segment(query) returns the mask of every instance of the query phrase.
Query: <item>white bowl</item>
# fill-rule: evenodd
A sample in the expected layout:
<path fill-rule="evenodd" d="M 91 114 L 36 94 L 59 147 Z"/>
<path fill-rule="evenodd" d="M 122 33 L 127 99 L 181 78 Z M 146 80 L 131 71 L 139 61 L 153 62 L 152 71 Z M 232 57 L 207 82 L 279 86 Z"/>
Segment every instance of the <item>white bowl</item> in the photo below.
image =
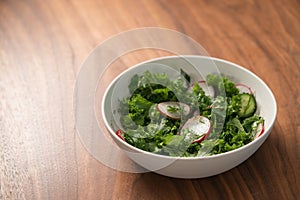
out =
<path fill-rule="evenodd" d="M 277 111 L 277 107 L 275 98 L 268 86 L 258 77 L 253 73 L 246 69 L 234 63 L 220 59 L 209 57 L 188 55 L 186 56 L 173 56 L 163 57 L 147 61 L 130 68 L 122 73 L 110 84 L 105 93 L 102 103 L 102 115 L 105 125 L 114 141 L 125 153 L 128 157 L 138 164 L 147 169 L 156 173 L 172 177 L 181 178 L 199 178 L 211 176 L 227 171 L 238 165 L 250 157 L 263 143 L 269 135 L 275 122 Z M 200 71 L 203 77 L 217 70 L 224 75 L 233 78 L 233 82 L 241 82 L 251 87 L 255 92 L 259 113 L 265 120 L 265 131 L 260 137 L 240 148 L 224 153 L 216 155 L 200 157 L 173 157 L 155 154 L 141 150 L 130 145 L 119 138 L 115 133 L 115 131 L 111 124 L 115 114 L 114 110 L 117 110 L 118 100 L 129 95 L 127 88 L 130 78 L 137 73 L 139 74 L 147 70 L 165 72 L 170 75 L 174 75 L 174 69 L 178 70 L 182 68 L 192 75 L 192 79 L 198 80 Z M 116 87 L 117 81 L 121 81 L 124 88 Z M 197 68 L 186 67 L 188 63 Z M 117 91 L 118 98 L 112 93 Z M 171 66 L 171 69 L 164 66 Z"/>

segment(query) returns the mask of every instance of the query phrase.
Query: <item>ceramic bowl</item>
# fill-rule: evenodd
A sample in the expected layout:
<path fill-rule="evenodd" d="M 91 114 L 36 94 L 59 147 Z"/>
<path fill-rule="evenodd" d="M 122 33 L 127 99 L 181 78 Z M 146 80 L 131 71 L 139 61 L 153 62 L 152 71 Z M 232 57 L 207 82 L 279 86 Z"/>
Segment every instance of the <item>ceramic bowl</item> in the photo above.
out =
<path fill-rule="evenodd" d="M 203 56 L 185 55 L 187 56 L 171 56 L 158 58 L 141 63 L 134 66 L 121 73 L 108 87 L 104 95 L 102 103 L 102 116 L 106 127 L 112 138 L 121 150 L 122 149 L 127 156 L 139 165 L 150 171 L 166 176 L 180 178 L 201 178 L 216 175 L 229 170 L 240 164 L 250 157 L 262 145 L 269 135 L 275 122 L 277 111 L 276 101 L 270 89 L 260 78 L 250 71 L 234 63 L 221 59 Z M 223 75 L 231 78 L 235 82 L 243 83 L 251 87 L 255 94 L 259 113 L 265 120 L 265 129 L 263 134 L 256 139 L 240 148 L 222 154 L 200 157 L 173 157 L 155 154 L 141 150 L 130 145 L 121 139 L 115 134 L 116 130 L 115 123 L 112 122 L 115 118 L 118 103 L 119 99 L 128 96 L 129 92 L 127 88 L 130 80 L 135 74 L 140 74 L 147 70 L 154 72 L 164 72 L 171 76 L 177 76 L 176 73 L 182 68 L 191 75 L 191 78 L 197 80 L 200 76 L 204 77 L 208 74 L 217 72 Z"/>

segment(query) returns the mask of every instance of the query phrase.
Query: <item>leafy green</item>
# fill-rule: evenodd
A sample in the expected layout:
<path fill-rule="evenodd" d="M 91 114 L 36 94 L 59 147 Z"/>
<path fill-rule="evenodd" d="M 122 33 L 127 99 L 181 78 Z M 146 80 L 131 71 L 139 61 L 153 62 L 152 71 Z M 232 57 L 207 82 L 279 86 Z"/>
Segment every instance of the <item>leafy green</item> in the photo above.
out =
<path fill-rule="evenodd" d="M 151 73 L 148 71 L 143 74 L 133 76 L 128 87 L 131 94 L 130 97 L 120 100 L 119 112 L 125 140 L 128 143 L 140 149 L 158 154 L 172 156 L 201 156 L 217 154 L 233 150 L 242 146 L 252 141 L 258 128 L 258 124 L 264 122 L 262 117 L 255 114 L 246 118 L 241 118 L 238 114 L 241 108 L 241 99 L 239 92 L 234 83 L 227 78 L 212 74 L 207 75 L 206 82 L 209 86 L 215 87 L 216 97 L 207 96 L 204 91 L 196 81 L 190 89 L 186 85 L 191 79 L 185 72 L 181 71 L 182 76 L 175 80 L 170 80 L 166 74 L 162 73 Z M 187 129 L 181 131 L 182 125 L 196 112 L 208 118 L 212 125 L 212 129 L 208 137 L 200 143 L 192 142 L 201 137 Z M 191 110 L 190 114 L 183 119 L 173 119 L 161 114 L 157 107 L 157 103 L 170 101 L 186 103 L 190 106 Z M 168 106 L 168 112 L 177 112 L 180 107 Z"/>
<path fill-rule="evenodd" d="M 211 115 L 210 114 L 211 109 L 210 108 L 212 101 L 210 97 L 205 95 L 205 94 L 204 90 L 200 87 L 198 83 L 195 83 L 192 90 L 193 90 L 193 92 L 196 97 L 197 105 L 200 113 L 204 113 L 204 117 L 205 116 Z"/>
<path fill-rule="evenodd" d="M 238 88 L 236 88 L 235 84 L 226 77 L 222 77 L 217 75 L 212 74 L 208 74 L 206 78 L 206 82 L 209 86 L 213 86 L 218 94 L 224 96 L 231 97 L 238 94 L 239 92 Z"/>
<path fill-rule="evenodd" d="M 129 115 L 130 117 L 136 124 L 144 126 L 150 122 L 149 115 L 148 113 L 150 108 L 153 104 L 153 103 L 144 98 L 139 94 L 136 94 L 131 97 L 130 101 L 128 101 L 129 111 Z"/>

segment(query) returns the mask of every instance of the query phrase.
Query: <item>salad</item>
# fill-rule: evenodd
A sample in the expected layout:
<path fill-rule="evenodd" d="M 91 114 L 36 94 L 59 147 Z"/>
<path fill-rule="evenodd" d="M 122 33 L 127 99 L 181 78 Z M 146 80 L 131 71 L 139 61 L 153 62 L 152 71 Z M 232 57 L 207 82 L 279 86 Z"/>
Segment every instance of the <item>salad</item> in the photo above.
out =
<path fill-rule="evenodd" d="M 191 83 L 190 76 L 181 69 L 181 76 L 172 81 L 165 73 L 152 73 L 147 71 L 140 75 L 133 76 L 128 87 L 131 95 L 119 101 L 120 105 L 118 111 L 122 128 L 116 131 L 117 136 L 129 144 L 137 148 L 150 152 L 162 155 L 187 157 L 206 156 L 222 153 L 236 149 L 252 141 L 263 133 L 264 129 L 264 119 L 256 113 L 257 108 L 255 96 L 251 88 L 243 84 L 237 84 L 233 82 L 227 77 L 220 76 L 213 74 L 207 75 L 205 80 L 201 80 Z"/>

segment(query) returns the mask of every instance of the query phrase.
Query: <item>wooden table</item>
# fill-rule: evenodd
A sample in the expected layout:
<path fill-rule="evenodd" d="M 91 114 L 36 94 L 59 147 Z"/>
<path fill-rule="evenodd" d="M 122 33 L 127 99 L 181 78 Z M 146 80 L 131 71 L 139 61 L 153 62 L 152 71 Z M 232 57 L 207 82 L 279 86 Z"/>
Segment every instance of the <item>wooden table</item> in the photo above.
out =
<path fill-rule="evenodd" d="M 295 0 L 265 0 L 227 1 L 181 0 L 169 1 L 165 0 L 155 1 L 138 0 L 122 1 L 98 1 L 94 0 L 80 1 L 55 0 L 49 1 L 27 0 L 22 1 L 12 0 L 1 0 L 0 5 L 0 199 L 226 199 L 299 199 L 300 189 L 300 88 L 299 84 L 300 68 L 300 2 Z M 189 36 L 203 46 L 211 56 L 226 59 L 241 65 L 253 71 L 267 83 L 274 93 L 278 104 L 278 115 L 274 128 L 269 137 L 259 150 L 244 163 L 225 173 L 208 178 L 189 180 L 171 178 L 151 173 L 136 174 L 120 172 L 107 167 L 89 154 L 76 133 L 73 106 L 73 94 L 76 78 L 82 64 L 94 47 L 114 35 L 131 29 L 143 27 L 160 27 L 178 31 Z M 164 51 L 146 50 L 142 53 L 133 53 L 124 57 L 128 65 L 150 58 L 166 55 Z"/>

